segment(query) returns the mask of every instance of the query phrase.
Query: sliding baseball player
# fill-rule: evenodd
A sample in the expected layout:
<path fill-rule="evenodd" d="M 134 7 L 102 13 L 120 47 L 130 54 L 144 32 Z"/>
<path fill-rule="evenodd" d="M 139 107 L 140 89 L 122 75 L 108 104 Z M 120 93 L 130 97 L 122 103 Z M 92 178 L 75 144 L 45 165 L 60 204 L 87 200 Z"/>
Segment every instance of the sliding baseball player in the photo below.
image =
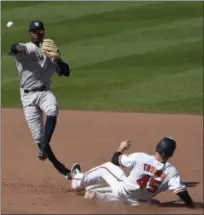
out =
<path fill-rule="evenodd" d="M 87 199 L 94 199 L 110 201 L 120 201 L 133 206 L 138 205 L 142 202 L 151 202 L 156 195 L 166 190 L 169 190 L 180 197 L 180 199 L 184 201 L 187 206 L 194 207 L 195 205 L 188 192 L 186 186 L 182 184 L 181 177 L 177 169 L 171 164 L 168 161 L 173 155 L 176 148 L 176 141 L 169 137 L 165 137 L 156 145 L 156 153 L 152 155 L 140 152 L 127 155 L 123 153 L 130 147 L 131 141 L 123 141 L 120 145 L 118 149 L 114 154 L 111 162 L 108 162 L 94 168 L 84 173 L 81 172 L 80 165 L 76 164 L 73 169 L 72 189 L 75 191 L 80 191 L 91 185 L 96 185 L 102 178 L 110 187 L 112 192 L 102 193 L 95 191 L 86 191 L 84 198 Z M 127 177 L 124 172 L 120 167 L 124 167 L 130 169 L 130 173 Z"/>
<path fill-rule="evenodd" d="M 51 161 L 55 168 L 66 178 L 71 179 L 70 170 L 63 165 L 55 156 L 50 146 L 50 142 L 56 126 L 58 113 L 58 106 L 56 98 L 51 89 L 51 78 L 54 73 L 68 77 L 70 74 L 70 69 L 68 64 L 61 59 L 59 49 L 53 40 L 49 39 L 44 39 L 44 34 L 45 30 L 43 21 L 38 20 L 34 20 L 30 22 L 28 31 L 30 37 L 30 41 L 25 43 L 16 43 L 11 46 L 10 51 L 10 55 L 14 57 L 16 61 L 16 66 L 20 79 L 20 95 L 25 117 L 27 123 L 30 129 L 33 138 L 39 149 L 38 158 L 43 161 L 47 158 Z M 43 112 L 46 116 L 45 127 L 43 123 Z"/>

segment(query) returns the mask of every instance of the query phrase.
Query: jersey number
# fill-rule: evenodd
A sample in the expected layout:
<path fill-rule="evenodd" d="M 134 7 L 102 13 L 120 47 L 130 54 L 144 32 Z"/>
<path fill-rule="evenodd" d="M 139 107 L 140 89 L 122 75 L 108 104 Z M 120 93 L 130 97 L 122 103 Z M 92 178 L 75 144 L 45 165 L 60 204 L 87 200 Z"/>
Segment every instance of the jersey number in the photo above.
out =
<path fill-rule="evenodd" d="M 153 193 L 157 191 L 161 183 L 161 182 L 156 180 L 150 176 L 148 175 L 144 175 L 139 179 L 138 178 L 137 182 L 140 186 L 141 188 L 145 189 L 149 192 L 152 192 Z"/>

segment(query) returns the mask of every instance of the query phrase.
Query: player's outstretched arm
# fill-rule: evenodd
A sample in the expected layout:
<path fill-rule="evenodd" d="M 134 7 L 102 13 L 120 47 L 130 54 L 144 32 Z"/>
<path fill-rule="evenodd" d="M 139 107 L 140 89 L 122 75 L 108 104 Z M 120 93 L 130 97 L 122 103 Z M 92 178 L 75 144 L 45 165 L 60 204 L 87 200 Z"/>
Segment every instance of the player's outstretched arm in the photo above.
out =
<path fill-rule="evenodd" d="M 176 195 L 180 196 L 179 197 L 186 205 L 187 206 L 191 208 L 195 208 L 195 204 L 188 192 L 187 190 L 183 190 L 185 191 L 178 192 Z"/>

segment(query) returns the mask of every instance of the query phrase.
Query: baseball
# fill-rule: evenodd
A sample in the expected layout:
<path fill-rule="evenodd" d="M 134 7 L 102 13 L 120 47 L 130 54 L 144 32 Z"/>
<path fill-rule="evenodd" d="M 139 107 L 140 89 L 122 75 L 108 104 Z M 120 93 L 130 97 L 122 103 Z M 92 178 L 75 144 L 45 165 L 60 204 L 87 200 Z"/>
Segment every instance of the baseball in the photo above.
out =
<path fill-rule="evenodd" d="M 10 28 L 15 24 L 11 21 L 10 21 L 7 23 L 7 27 Z"/>

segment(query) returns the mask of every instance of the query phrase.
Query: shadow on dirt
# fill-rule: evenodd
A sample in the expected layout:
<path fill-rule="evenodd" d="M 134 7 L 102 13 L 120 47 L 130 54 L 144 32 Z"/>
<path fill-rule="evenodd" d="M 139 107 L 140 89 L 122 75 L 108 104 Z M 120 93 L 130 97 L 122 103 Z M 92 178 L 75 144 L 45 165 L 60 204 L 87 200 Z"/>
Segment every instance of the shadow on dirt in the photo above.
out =
<path fill-rule="evenodd" d="M 197 186 L 200 182 L 183 182 L 183 184 L 187 187 L 193 187 Z"/>
<path fill-rule="evenodd" d="M 161 203 L 160 201 L 159 206 L 162 207 L 186 207 L 184 203 L 180 200 L 176 200 L 178 201 L 172 201 Z M 184 186 L 185 184 L 187 188 L 193 187 L 197 186 L 200 182 L 183 182 Z M 204 204 L 201 202 L 196 202 L 195 205 L 196 203 L 196 208 L 204 208 Z"/>
<path fill-rule="evenodd" d="M 178 207 L 176 208 L 181 207 L 186 207 L 184 203 L 180 201 L 171 201 L 167 202 L 161 203 L 158 205 L 161 207 Z M 199 209 L 204 208 L 204 204 L 201 202 L 196 202 L 195 205 L 196 203 L 196 208 L 201 208 Z"/>

